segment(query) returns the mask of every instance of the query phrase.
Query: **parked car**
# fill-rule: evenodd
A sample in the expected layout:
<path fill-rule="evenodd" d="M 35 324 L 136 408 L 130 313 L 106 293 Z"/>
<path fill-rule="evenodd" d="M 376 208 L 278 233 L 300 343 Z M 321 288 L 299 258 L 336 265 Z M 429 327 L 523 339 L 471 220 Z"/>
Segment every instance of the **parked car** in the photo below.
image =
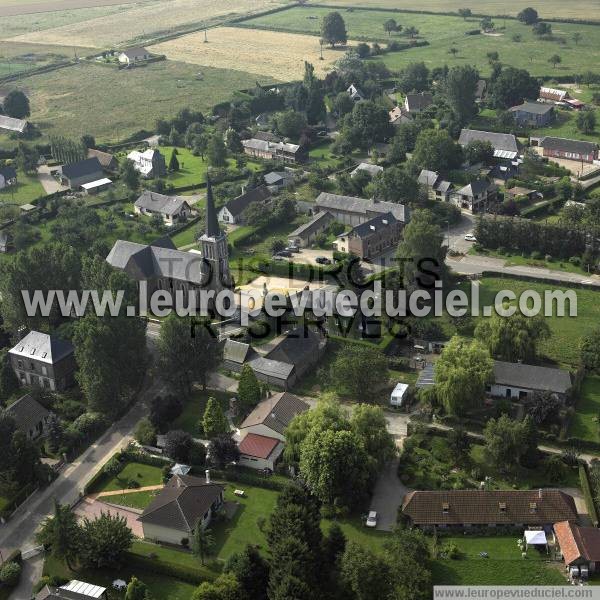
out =
<path fill-rule="evenodd" d="M 467 233 L 464 238 L 466 241 L 475 242 L 477 241 L 475 236 L 471 233 Z"/>
<path fill-rule="evenodd" d="M 289 258 L 292 256 L 292 252 L 286 249 L 276 253 L 276 255 L 282 257 Z"/>
<path fill-rule="evenodd" d="M 322 256 L 318 256 L 314 259 L 317 264 L 326 265 L 330 265 L 332 262 L 329 258 Z"/>
<path fill-rule="evenodd" d="M 366 521 L 366 526 L 369 527 L 376 527 L 377 523 L 378 516 L 376 511 L 370 511 L 368 514 Z"/>
<path fill-rule="evenodd" d="M 285 248 L 285 250 L 290 252 L 293 253 L 300 253 L 300 247 L 294 245 L 290 245 Z"/>
<path fill-rule="evenodd" d="M 278 255 L 280 254 L 276 254 L 272 256 L 272 260 L 275 261 L 285 261 L 285 257 L 283 256 Z"/>

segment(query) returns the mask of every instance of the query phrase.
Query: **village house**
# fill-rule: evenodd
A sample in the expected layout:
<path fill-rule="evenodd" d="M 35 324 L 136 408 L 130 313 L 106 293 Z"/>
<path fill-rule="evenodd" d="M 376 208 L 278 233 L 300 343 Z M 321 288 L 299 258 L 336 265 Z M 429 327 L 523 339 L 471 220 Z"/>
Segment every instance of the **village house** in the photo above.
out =
<path fill-rule="evenodd" d="M 517 124 L 521 126 L 525 125 L 535 127 L 542 127 L 551 123 L 554 119 L 555 115 L 553 106 L 546 104 L 526 101 L 522 104 L 508 109 L 513 115 Z"/>
<path fill-rule="evenodd" d="M 477 490 L 456 490 L 416 491 L 410 492 L 405 496 L 402 507 L 402 512 L 413 526 L 424 528 L 466 527 L 477 526 L 494 527 L 502 525 L 520 527 L 533 526 L 550 527 L 555 523 L 561 521 L 577 521 L 578 515 L 573 497 L 560 490 L 551 489 L 537 490 L 499 490 L 495 491 Z"/>
<path fill-rule="evenodd" d="M 56 587 L 48 584 L 41 589 L 35 597 L 35 600 L 108 600 L 106 588 L 78 580 L 72 580 L 60 587 Z"/>
<path fill-rule="evenodd" d="M 119 164 L 117 160 L 113 154 L 90 148 L 87 153 L 87 158 L 92 158 L 96 157 L 104 170 L 108 172 L 115 172 L 119 169 Z"/>
<path fill-rule="evenodd" d="M 253 157 L 269 160 L 280 160 L 290 163 L 298 163 L 306 161 L 306 152 L 300 145 L 282 142 L 276 142 L 264 141 L 256 138 L 252 138 L 247 140 L 243 140 L 242 144 L 244 148 L 244 153 Z"/>
<path fill-rule="evenodd" d="M 10 251 L 12 247 L 12 237 L 10 233 L 5 230 L 0 230 L 0 253 L 6 253 Z"/>
<path fill-rule="evenodd" d="M 8 353 L 11 365 L 21 385 L 26 386 L 36 386 L 55 391 L 61 391 L 73 384 L 76 367 L 74 355 L 74 348 L 71 343 L 60 339 L 53 335 L 35 331 L 31 331 L 12 348 Z"/>
<path fill-rule="evenodd" d="M 404 109 L 407 114 L 418 114 L 433 104 L 433 96 L 428 92 L 423 92 L 419 93 L 407 93 L 404 102 Z"/>
<path fill-rule="evenodd" d="M 514 135 L 501 133 L 489 132 L 479 130 L 463 129 L 462 128 L 458 142 L 463 148 L 472 142 L 477 141 L 490 142 L 494 150 L 494 157 L 499 159 L 510 160 L 517 158 L 519 151 L 517 140 Z"/>
<path fill-rule="evenodd" d="M 151 56 L 150 52 L 146 49 L 142 47 L 137 47 L 133 48 L 127 49 L 118 54 L 118 59 L 120 63 L 130 65 L 143 61 L 148 60 Z"/>
<path fill-rule="evenodd" d="M 135 151 L 130 152 L 127 156 L 127 159 L 132 161 L 136 170 L 145 178 L 149 178 L 164 177 L 167 172 L 165 158 L 159 150 L 151 148 L 143 152 Z"/>
<path fill-rule="evenodd" d="M 273 171 L 264 175 L 263 180 L 268 189 L 273 193 L 291 185 L 294 183 L 294 173 L 292 169 L 287 168 L 283 171 Z"/>
<path fill-rule="evenodd" d="M 454 187 L 452 183 L 443 179 L 437 172 L 426 170 L 421 170 L 418 179 L 418 183 L 426 188 L 430 199 L 444 201 L 449 201 L 451 193 Z"/>
<path fill-rule="evenodd" d="M 543 150 L 543 156 L 550 158 L 559 158 L 588 163 L 592 163 L 599 158 L 599 147 L 597 143 L 570 139 L 546 136 L 539 141 L 539 145 Z"/>
<path fill-rule="evenodd" d="M 497 186 L 485 179 L 479 179 L 461 188 L 451 194 L 451 200 L 458 208 L 468 210 L 473 213 L 485 212 L 489 209 L 490 205 L 495 204 L 497 200 Z"/>
<path fill-rule="evenodd" d="M 389 112 L 389 121 L 391 125 L 397 126 L 403 123 L 410 122 L 412 117 L 405 113 L 403 106 L 396 106 L 391 110 Z"/>
<path fill-rule="evenodd" d="M 284 443 L 277 438 L 270 437 L 249 432 L 239 443 L 238 447 L 240 454 L 240 465 L 255 469 L 269 469 L 274 472 L 277 462 L 283 453 Z"/>
<path fill-rule="evenodd" d="M 568 370 L 501 361 L 494 361 L 493 369 L 494 375 L 494 382 L 485 389 L 492 396 L 524 400 L 530 397 L 536 392 L 550 392 L 564 403 L 568 398 L 572 385 L 571 376 Z"/>
<path fill-rule="evenodd" d="M 334 244 L 338 251 L 350 253 L 362 259 L 372 259 L 396 247 L 401 239 L 403 224 L 398 221 L 390 211 L 377 216 L 361 224 L 355 226 L 349 231 L 338 236 Z"/>
<path fill-rule="evenodd" d="M 186 544 L 183 540 L 189 540 L 194 534 L 197 525 L 204 529 L 209 525 L 212 519 L 223 503 L 224 499 L 224 486 L 211 482 L 208 471 L 205 479 L 186 475 L 174 475 L 165 486 L 145 509 L 138 519 L 142 526 L 144 539 L 157 542 L 178 545 Z"/>
<path fill-rule="evenodd" d="M 14 133 L 22 134 L 26 132 L 29 127 L 28 121 L 20 119 L 13 118 L 5 115 L 0 115 L 0 130 L 4 130 L 9 132 Z"/>
<path fill-rule="evenodd" d="M 326 232 L 331 224 L 335 220 L 332 214 L 327 211 L 320 211 L 308 222 L 303 224 L 298 227 L 288 235 L 288 241 L 290 246 L 304 247 L 308 247 L 315 242 L 318 236 Z"/>
<path fill-rule="evenodd" d="M 6 414 L 13 418 L 18 429 L 24 433 L 28 439 L 33 440 L 45 434 L 50 415 L 50 412 L 29 394 L 26 394 L 6 408 Z"/>
<path fill-rule="evenodd" d="M 166 226 L 172 226 L 188 219 L 192 215 L 192 210 L 189 204 L 184 198 L 176 196 L 168 196 L 147 190 L 145 190 L 136 201 L 134 205 L 134 210 L 136 214 L 150 215 L 159 214 Z"/>
<path fill-rule="evenodd" d="M 365 172 L 369 174 L 371 178 L 375 177 L 377 175 L 385 169 L 381 166 L 369 163 L 362 162 L 349 174 L 353 179 L 356 175 L 361 172 Z"/>
<path fill-rule="evenodd" d="M 0 168 L 0 190 L 13 185 L 17 185 L 17 173 L 14 167 L 10 166 L 4 166 Z"/>
<path fill-rule="evenodd" d="M 93 157 L 60 167 L 59 172 L 59 177 L 62 184 L 73 190 L 78 190 L 84 184 L 100 180 L 104 178 L 103 170 L 97 158 Z"/>
<path fill-rule="evenodd" d="M 371 219 L 375 216 L 391 212 L 398 221 L 404 225 L 407 220 L 407 212 L 404 205 L 372 199 L 366 199 L 323 192 L 316 198 L 313 210 L 316 212 L 327 211 L 333 216 L 335 220 L 345 225 L 354 226 L 359 225 Z"/>
<path fill-rule="evenodd" d="M 364 100 L 365 100 L 365 96 L 361 90 L 354 84 L 351 84 L 346 90 L 350 97 L 354 102 L 358 102 Z"/>
<path fill-rule="evenodd" d="M 230 200 L 218 211 L 218 221 L 230 224 L 241 224 L 245 222 L 245 217 L 244 213 L 249 206 L 254 203 L 259 202 L 266 203 L 271 197 L 271 192 L 265 184 L 256 188 L 253 188 Z"/>
<path fill-rule="evenodd" d="M 288 392 L 282 392 L 273 395 L 259 403 L 246 418 L 240 426 L 240 435 L 246 436 L 251 433 L 267 437 L 274 438 L 285 443 L 285 430 L 294 417 L 309 410 L 309 405 L 296 396 Z"/>
<path fill-rule="evenodd" d="M 600 531 L 598 528 L 589 526 L 581 526 L 570 521 L 563 521 L 554 524 L 554 530 L 556 541 L 566 568 L 578 567 L 585 569 L 590 573 L 598 572 L 600 565 Z"/>

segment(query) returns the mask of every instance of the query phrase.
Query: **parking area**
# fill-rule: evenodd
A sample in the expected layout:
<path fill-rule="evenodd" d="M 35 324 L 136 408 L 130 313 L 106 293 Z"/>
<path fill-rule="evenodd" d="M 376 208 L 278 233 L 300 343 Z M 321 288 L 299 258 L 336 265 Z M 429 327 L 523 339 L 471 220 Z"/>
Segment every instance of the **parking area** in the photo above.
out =
<path fill-rule="evenodd" d="M 103 513 L 107 513 L 116 516 L 121 516 L 125 518 L 134 535 L 141 538 L 143 537 L 143 532 L 141 523 L 137 520 L 142 511 L 138 512 L 132 509 L 117 508 L 106 503 L 88 497 L 84 499 L 76 505 L 74 512 L 81 518 L 95 519 Z"/>

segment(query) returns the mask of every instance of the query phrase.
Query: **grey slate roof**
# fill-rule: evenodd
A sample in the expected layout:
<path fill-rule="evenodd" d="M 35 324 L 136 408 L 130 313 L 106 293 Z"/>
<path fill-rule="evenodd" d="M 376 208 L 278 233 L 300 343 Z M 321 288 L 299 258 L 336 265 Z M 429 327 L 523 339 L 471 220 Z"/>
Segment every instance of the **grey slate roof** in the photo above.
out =
<path fill-rule="evenodd" d="M 257 356 L 247 362 L 256 373 L 282 380 L 284 383 L 288 379 L 294 370 L 294 365 L 289 363 L 271 359 L 264 357 Z"/>
<path fill-rule="evenodd" d="M 121 53 L 126 55 L 130 60 L 142 57 L 151 53 L 144 47 L 133 47 L 135 48 L 130 48 L 122 51 Z"/>
<path fill-rule="evenodd" d="M 433 98 L 431 94 L 426 92 L 421 93 L 410 93 L 406 95 L 406 99 L 408 106 L 408 111 L 415 110 L 422 110 L 430 106 L 433 102 Z"/>
<path fill-rule="evenodd" d="M 93 157 L 70 164 L 61 166 L 61 174 L 68 179 L 72 179 L 97 173 L 102 173 L 102 167 L 97 157 Z"/>
<path fill-rule="evenodd" d="M 256 138 L 250 138 L 252 139 L 242 141 L 243 146 L 255 150 L 266 152 L 274 152 L 277 150 L 294 154 L 299 151 L 300 147 L 299 145 L 289 143 L 264 141 Z"/>
<path fill-rule="evenodd" d="M 26 394 L 11 405 L 6 408 L 6 413 L 14 419 L 18 428 L 22 431 L 26 433 L 35 428 L 38 423 L 49 416 L 50 412 L 29 394 Z"/>
<path fill-rule="evenodd" d="M 16 178 L 17 174 L 15 169 L 11 166 L 3 166 L 5 167 L 0 167 L 0 175 L 1 175 L 6 179 L 12 179 Z"/>
<path fill-rule="evenodd" d="M 514 135 L 510 134 L 480 131 L 481 130 L 462 129 L 459 139 L 459 144 L 464 146 L 474 141 L 489 141 L 495 150 L 513 152 L 518 153 L 518 148 L 517 141 Z"/>
<path fill-rule="evenodd" d="M 207 484 L 204 479 L 191 476 L 174 475 L 162 490 L 146 508 L 138 520 L 145 523 L 149 523 L 183 532 L 191 532 L 197 523 L 219 497 L 223 490 L 223 486 L 215 483 Z"/>
<path fill-rule="evenodd" d="M 547 136 L 541 140 L 540 145 L 544 148 L 568 152 L 583 154 L 593 154 L 598 148 L 598 144 L 593 142 L 582 141 L 556 137 L 551 137 Z"/>
<path fill-rule="evenodd" d="M 227 202 L 225 206 L 231 214 L 235 217 L 241 214 L 251 204 L 255 202 L 264 201 L 269 198 L 270 198 L 271 194 L 269 190 L 264 184 L 258 187 L 251 189 Z"/>
<path fill-rule="evenodd" d="M 280 361 L 294 365 L 301 365 L 312 360 L 317 353 L 321 341 L 319 335 L 309 328 L 299 327 L 289 332 L 266 356 L 268 359 Z"/>
<path fill-rule="evenodd" d="M 70 342 L 62 340 L 53 335 L 48 334 L 36 331 L 31 331 L 8 352 L 12 355 L 32 359 L 50 364 L 54 364 L 66 357 L 74 352 L 74 347 Z"/>
<path fill-rule="evenodd" d="M 273 171 L 268 173 L 264 175 L 264 180 L 266 185 L 274 185 L 291 177 L 291 176 L 284 172 Z"/>
<path fill-rule="evenodd" d="M 351 172 L 351 176 L 353 176 L 359 172 L 364 171 L 368 173 L 373 177 L 384 170 L 382 166 L 362 162 Z"/>
<path fill-rule="evenodd" d="M 169 216 L 178 214 L 184 206 L 189 208 L 187 201 L 183 198 L 176 196 L 169 196 L 148 190 L 144 190 L 144 191 L 135 202 L 136 207 L 141 208 Z"/>
<path fill-rule="evenodd" d="M 353 235 L 360 238 L 365 238 L 398 222 L 392 213 L 388 212 L 377 216 L 352 228 L 348 233 L 344 234 L 348 236 Z"/>
<path fill-rule="evenodd" d="M 328 220 L 333 221 L 333 216 L 327 210 L 319 212 L 308 222 L 301 225 L 288 235 L 288 238 L 296 237 L 300 237 L 305 234 L 308 235 L 314 230 L 318 228 L 323 220 Z"/>
<path fill-rule="evenodd" d="M 553 111 L 552 105 L 527 101 L 519 105 L 510 108 L 509 111 L 514 112 L 519 111 L 534 114 L 544 115 L 548 113 Z"/>
<path fill-rule="evenodd" d="M 321 192 L 316 200 L 316 204 L 319 208 L 324 209 L 339 210 L 364 215 L 371 213 L 382 213 L 391 212 L 401 222 L 405 222 L 405 209 L 404 205 L 389 202 L 372 200 L 354 197 Z"/>
<path fill-rule="evenodd" d="M 567 370 L 553 368 L 543 367 L 518 363 L 513 363 L 501 361 L 495 361 L 493 366 L 495 381 L 496 384 L 520 387 L 528 389 L 548 391 L 556 393 L 565 393 L 570 389 L 572 384 L 570 374 Z"/>
<path fill-rule="evenodd" d="M 484 179 L 479 179 L 481 180 L 476 180 L 465 186 L 457 191 L 457 194 L 474 197 L 483 193 L 495 187 L 493 184 Z"/>
<path fill-rule="evenodd" d="M 243 364 L 245 361 L 251 349 L 249 344 L 230 339 L 228 338 L 225 343 L 223 351 L 223 360 Z"/>
<path fill-rule="evenodd" d="M 298 414 L 305 412 L 309 410 L 309 405 L 296 396 L 287 392 L 281 392 L 259 403 L 251 413 L 246 418 L 240 427 L 240 429 L 256 425 L 262 424 L 283 435 L 286 428 L 294 417 Z"/>
<path fill-rule="evenodd" d="M 128 271 L 130 275 L 138 279 L 146 279 L 154 277 L 164 277 L 200 285 L 204 283 L 204 279 L 206 275 L 202 257 L 195 253 L 186 252 L 175 249 L 171 242 L 171 247 L 156 244 L 146 245 L 121 240 L 117 240 L 114 245 L 106 260 L 112 267 Z M 158 243 L 162 244 L 163 240 Z"/>
<path fill-rule="evenodd" d="M 418 183 L 429 187 L 433 187 L 439 178 L 438 173 L 433 171 L 423 169 L 420 173 L 418 179 Z"/>

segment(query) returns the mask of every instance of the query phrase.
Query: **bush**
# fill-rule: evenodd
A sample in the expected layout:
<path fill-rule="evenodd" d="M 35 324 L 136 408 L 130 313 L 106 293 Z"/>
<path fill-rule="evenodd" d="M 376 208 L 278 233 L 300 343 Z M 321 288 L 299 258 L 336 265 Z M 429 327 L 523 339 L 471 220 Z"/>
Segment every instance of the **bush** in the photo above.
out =
<path fill-rule="evenodd" d="M 576 266 L 580 266 L 581 262 L 581 258 L 578 256 L 573 256 L 569 259 L 569 263 Z"/>
<path fill-rule="evenodd" d="M 551 255 L 547 254 L 546 254 L 544 258 L 545 261 L 548 262 L 552 262 L 553 258 Z"/>
<path fill-rule="evenodd" d="M 579 465 L 579 472 L 581 487 L 588 511 L 589 517 L 594 527 L 598 526 L 599 522 L 597 510 L 594 501 L 588 476 L 586 468 L 584 465 Z"/>
<path fill-rule="evenodd" d="M 16 586 L 18 584 L 21 574 L 21 567 L 18 563 L 14 562 L 6 562 L 0 569 L 0 582 L 7 586 L 12 587 Z"/>
<path fill-rule="evenodd" d="M 441 552 L 444 557 L 449 559 L 456 560 L 460 558 L 460 551 L 457 545 L 453 542 L 450 542 L 443 545 Z"/>
<path fill-rule="evenodd" d="M 531 258 L 535 260 L 541 260 L 542 258 L 542 253 L 536 250 L 535 250 L 531 252 Z"/>
<path fill-rule="evenodd" d="M 505 247 L 501 246 L 500 245 L 497 249 L 497 253 L 500 254 L 506 254 L 507 251 Z"/>
<path fill-rule="evenodd" d="M 127 488 L 130 489 L 136 489 L 140 487 L 140 482 L 135 479 L 129 479 L 127 482 Z"/>

